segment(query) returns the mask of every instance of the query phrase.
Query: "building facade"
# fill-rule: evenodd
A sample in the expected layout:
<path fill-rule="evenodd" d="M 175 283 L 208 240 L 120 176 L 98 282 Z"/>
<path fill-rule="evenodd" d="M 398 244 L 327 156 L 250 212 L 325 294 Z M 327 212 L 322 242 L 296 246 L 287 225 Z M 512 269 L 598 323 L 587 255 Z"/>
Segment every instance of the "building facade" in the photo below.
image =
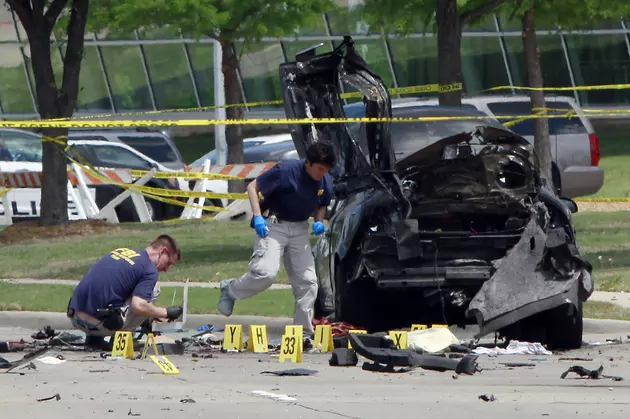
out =
<path fill-rule="evenodd" d="M 214 83 L 213 42 L 210 38 L 198 40 L 163 29 L 122 37 L 88 34 L 85 43 L 85 54 L 80 77 L 80 90 L 77 115 L 119 113 L 205 107 L 214 104 Z M 365 59 L 383 78 L 390 88 L 437 83 L 437 42 L 430 30 L 423 34 L 421 29 L 408 37 L 383 36 L 363 23 L 355 21 L 344 11 L 323 15 L 320 24 L 310 28 L 300 28 L 294 36 L 277 39 L 265 39 L 259 44 L 246 47 L 240 42 L 237 53 L 242 54 L 239 71 L 242 93 L 246 102 L 267 101 L 281 98 L 277 67 L 281 62 L 292 59 L 299 50 L 321 42 L 328 51 L 347 34 L 352 35 Z M 539 30 L 538 37 L 542 68 L 546 87 L 561 87 L 630 83 L 630 22 L 617 21 L 569 32 Z M 527 80 L 519 22 L 509 22 L 502 16 L 490 15 L 478 26 L 465 28 L 462 41 L 463 89 L 468 94 L 503 85 L 526 86 Z M 36 117 L 36 105 L 29 47 L 25 32 L 13 13 L 0 7 L 0 118 Z M 625 106 L 630 99 L 630 89 L 581 91 L 569 90 L 560 94 L 573 95 L 584 107 Z M 60 43 L 53 46 L 53 65 L 60 81 L 63 49 Z"/>

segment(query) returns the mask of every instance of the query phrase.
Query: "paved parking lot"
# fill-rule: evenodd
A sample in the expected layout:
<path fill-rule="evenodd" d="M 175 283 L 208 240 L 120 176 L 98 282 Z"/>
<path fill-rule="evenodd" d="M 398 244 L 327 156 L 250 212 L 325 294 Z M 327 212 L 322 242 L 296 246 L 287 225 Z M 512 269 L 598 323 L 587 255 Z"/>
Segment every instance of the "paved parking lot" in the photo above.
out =
<path fill-rule="evenodd" d="M 168 357 L 181 370 L 179 375 L 167 376 L 150 360 L 122 360 L 102 359 L 98 353 L 80 353 L 52 350 L 46 356 L 63 355 L 68 361 L 57 366 L 34 361 L 38 369 L 19 369 L 25 374 L 0 372 L 0 409 L 3 417 L 85 418 L 89 416 L 110 418 L 128 416 L 159 418 L 187 417 L 262 418 L 366 418 L 474 417 L 487 418 L 576 417 L 585 416 L 627 417 L 630 381 L 594 380 L 579 379 L 576 375 L 560 378 L 562 372 L 577 363 L 593 370 L 603 364 L 604 374 L 619 375 L 630 380 L 630 343 L 585 348 L 554 356 L 526 355 L 480 356 L 478 362 L 483 371 L 473 376 L 453 377 L 453 373 L 418 370 L 404 373 L 372 373 L 361 369 L 362 360 L 357 367 L 332 367 L 328 365 L 329 354 L 305 354 L 302 364 L 281 363 L 272 355 L 219 353 L 208 359 L 192 358 L 190 354 Z M 279 377 L 260 373 L 297 367 L 316 370 L 317 374 L 309 376 Z M 0 329 L 0 338 L 28 337 L 33 332 L 22 329 Z M 534 367 L 506 367 L 503 362 L 535 363 Z M 585 341 L 605 343 L 606 335 L 585 336 Z M 593 361 L 559 361 L 560 357 L 590 357 Z M 22 353 L 0 354 L 8 360 L 21 359 Z M 486 402 L 479 399 L 481 394 L 494 395 L 496 401 Z M 36 401 L 59 393 L 60 400 Z M 289 396 L 274 399 L 270 394 Z M 268 392 L 260 396 L 256 391 Z M 181 400 L 192 399 L 194 403 Z"/>

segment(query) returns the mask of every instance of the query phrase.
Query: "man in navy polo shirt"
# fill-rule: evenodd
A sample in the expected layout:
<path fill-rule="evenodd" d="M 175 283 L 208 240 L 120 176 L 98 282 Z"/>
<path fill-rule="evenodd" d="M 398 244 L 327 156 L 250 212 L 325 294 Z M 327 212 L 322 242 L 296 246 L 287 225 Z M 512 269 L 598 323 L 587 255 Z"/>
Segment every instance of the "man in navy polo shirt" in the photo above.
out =
<path fill-rule="evenodd" d="M 249 271 L 239 278 L 222 281 L 218 310 L 226 316 L 231 316 L 235 300 L 251 297 L 270 287 L 276 279 L 281 260 L 283 260 L 295 298 L 294 324 L 303 326 L 304 336 L 311 339 L 313 335 L 313 308 L 318 288 L 313 256 L 310 247 L 308 219 L 312 216 L 314 220 L 312 234 L 319 235 L 325 231 L 323 220 L 328 206 L 332 198 L 332 179 L 328 173 L 335 162 L 335 154 L 331 143 L 319 141 L 309 146 L 306 153 L 306 160 L 281 160 L 272 168 L 262 174 L 248 185 L 247 190 L 253 214 L 253 226 L 257 235 L 252 256 L 249 265 Z M 262 215 L 265 209 L 269 209 L 269 215 L 266 220 Z"/>
<path fill-rule="evenodd" d="M 67 315 L 70 319 L 74 327 L 87 333 L 86 346 L 104 347 L 104 336 L 113 336 L 117 330 L 134 331 L 147 319 L 158 319 L 175 320 L 183 314 L 182 306 L 163 308 L 153 305 L 159 294 L 159 272 L 165 272 L 181 258 L 181 251 L 175 240 L 168 235 L 160 235 L 144 249 L 117 248 L 99 259 L 90 269 L 77 286 L 69 302 Z"/>

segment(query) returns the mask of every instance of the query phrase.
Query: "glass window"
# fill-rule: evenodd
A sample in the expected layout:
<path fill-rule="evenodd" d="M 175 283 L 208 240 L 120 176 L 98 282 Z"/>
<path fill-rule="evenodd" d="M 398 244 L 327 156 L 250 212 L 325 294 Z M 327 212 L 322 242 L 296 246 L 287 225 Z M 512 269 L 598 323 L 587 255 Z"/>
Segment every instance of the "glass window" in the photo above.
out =
<path fill-rule="evenodd" d="M 615 84 L 627 84 L 630 79 L 630 59 L 624 35 L 598 35 L 594 36 L 582 35 L 570 35 L 566 37 L 569 55 L 575 79 L 576 86 Z M 625 89 L 607 90 L 577 91 L 583 104 L 597 104 L 628 103 L 630 99 L 630 91 Z"/>
<path fill-rule="evenodd" d="M 462 39 L 461 50 L 463 82 L 463 87 L 467 94 L 473 94 L 485 89 L 501 85 L 510 85 L 501 49 L 499 37 L 484 38 L 478 37 L 468 37 L 464 36 Z"/>
<path fill-rule="evenodd" d="M 295 61 L 295 57 L 297 53 L 303 50 L 314 46 L 323 43 L 324 45 L 316 49 L 316 53 L 320 54 L 332 51 L 330 42 L 326 40 L 321 41 L 297 41 L 283 42 L 283 44 L 287 58 L 287 61 Z"/>
<path fill-rule="evenodd" d="M 496 32 L 497 30 L 496 25 L 494 19 L 494 14 L 485 14 L 479 19 L 464 27 L 463 29 L 464 37 L 466 32 Z"/>
<path fill-rule="evenodd" d="M 387 88 L 394 88 L 393 76 L 389 66 L 384 43 L 382 40 L 361 40 L 356 42 L 356 47 L 357 53 L 363 57 L 373 71 L 381 77 Z M 358 92 L 358 90 L 344 83 L 344 92 L 349 93 L 354 92 Z M 351 98 L 347 99 L 348 103 L 360 102 L 363 98 Z M 334 46 L 336 47 L 342 42 L 338 41 L 334 41 Z"/>
<path fill-rule="evenodd" d="M 167 141 L 165 138 L 158 136 L 150 136 L 120 136 L 118 137 L 121 141 L 137 150 L 141 153 L 159 162 L 178 162 L 179 159 L 175 151 Z"/>
<path fill-rule="evenodd" d="M 138 30 L 138 34 L 141 39 L 176 39 L 180 38 L 180 32 L 177 26 L 164 27 L 156 28 L 146 28 Z"/>
<path fill-rule="evenodd" d="M 185 45 L 188 49 L 195 79 L 199 93 L 202 106 L 210 106 L 214 105 L 214 79 L 213 56 L 214 52 L 212 43 L 190 43 Z"/>
<path fill-rule="evenodd" d="M 150 169 L 152 164 L 128 150 L 121 147 L 102 145 L 97 146 L 93 145 L 77 145 L 71 147 L 72 150 L 82 156 L 92 165 L 100 167 L 120 168 L 143 169 Z"/>
<path fill-rule="evenodd" d="M 278 70 L 280 63 L 284 62 L 281 46 L 279 42 L 273 43 L 264 43 L 252 45 L 243 50 L 242 44 L 237 44 L 236 48 L 238 56 L 242 53 L 240 61 L 240 72 L 248 102 L 269 101 L 281 99 L 279 72 Z"/>
<path fill-rule="evenodd" d="M 567 64 L 559 35 L 539 35 L 537 37 L 541 68 L 545 87 L 569 87 L 572 85 Z M 508 59 L 513 81 L 516 86 L 528 86 L 527 68 L 523 50 L 523 43 L 521 37 L 510 36 L 505 38 Z M 525 91 L 517 91 L 517 93 L 525 93 Z"/>
<path fill-rule="evenodd" d="M 399 86 L 411 86 L 438 83 L 438 70 L 437 37 L 424 37 L 414 39 L 390 39 L 389 42 L 392 52 L 394 68 L 397 78 Z M 438 93 L 426 93 L 422 96 L 432 96 L 436 97 Z M 418 96 L 416 93 L 409 96 L 414 97 Z"/>
<path fill-rule="evenodd" d="M 9 41 L 16 42 L 17 36 L 13 22 L 11 10 L 7 7 L 0 7 L 0 42 Z"/>
<path fill-rule="evenodd" d="M 6 131 L 0 131 L 0 161 L 27 162 L 42 162 L 42 145 L 41 138 L 36 135 L 24 133 L 17 131 Z"/>
<path fill-rule="evenodd" d="M 377 26 L 372 27 L 362 19 L 360 8 L 355 8 L 350 6 L 347 8 L 339 8 L 327 14 L 332 35 L 375 34 L 380 34 L 380 30 Z"/>
<path fill-rule="evenodd" d="M 326 29 L 323 15 L 317 15 L 312 18 L 309 22 L 303 26 L 296 28 L 295 31 L 296 35 L 301 36 L 309 36 L 326 35 Z"/>
<path fill-rule="evenodd" d="M 493 114 L 497 116 L 521 116 L 533 114 L 531 101 L 524 101 L 522 102 L 500 102 L 488 103 L 488 107 Z M 559 118 L 554 117 L 548 119 L 550 135 L 575 134 L 587 133 L 586 129 L 578 117 L 568 118 Z M 509 127 L 509 129 L 523 136 L 534 136 L 534 130 L 533 119 L 526 119 Z M 574 109 L 568 103 L 554 101 L 553 98 L 546 98 L 546 103 L 547 107 L 551 108 L 550 114 L 564 114 Z M 501 122 L 506 122 L 506 119 L 500 119 Z"/>
<path fill-rule="evenodd" d="M 118 110 L 151 110 L 153 109 L 141 60 L 139 47 L 135 46 L 106 46 L 101 49 L 115 104 Z"/>
<path fill-rule="evenodd" d="M 80 74 L 78 102 L 77 108 L 80 110 L 89 110 L 110 112 L 112 108 L 105 82 L 96 47 L 90 47 L 86 46 L 84 50 L 84 57 L 81 64 L 81 70 Z"/>
<path fill-rule="evenodd" d="M 145 45 L 144 49 L 148 68 L 155 95 L 156 105 L 159 109 L 193 108 L 198 106 L 195 97 L 194 90 L 186 58 L 185 52 L 181 44 L 164 44 L 160 45 Z"/>
<path fill-rule="evenodd" d="M 34 112 L 32 99 L 24 69 L 22 52 L 16 45 L 8 44 L 0 44 L 0 104 L 4 113 L 30 113 Z"/>

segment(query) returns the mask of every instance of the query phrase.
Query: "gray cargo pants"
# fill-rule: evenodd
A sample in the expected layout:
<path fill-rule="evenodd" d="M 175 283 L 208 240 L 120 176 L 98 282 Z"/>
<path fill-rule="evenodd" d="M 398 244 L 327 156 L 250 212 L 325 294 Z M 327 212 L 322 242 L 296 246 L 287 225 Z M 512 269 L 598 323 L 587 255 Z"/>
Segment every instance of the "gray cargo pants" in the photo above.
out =
<path fill-rule="evenodd" d="M 251 297 L 267 289 L 275 282 L 282 259 L 285 266 L 295 299 L 294 316 L 294 324 L 303 326 L 304 337 L 310 337 L 313 333 L 313 307 L 317 296 L 318 286 L 315 270 L 315 266 L 309 239 L 310 234 L 308 221 L 300 222 L 277 221 L 273 222 L 268 222 L 269 233 L 266 238 L 256 237 L 253 253 L 249 265 L 249 271 L 239 278 L 231 281 L 229 285 L 229 292 L 231 297 L 237 300 Z"/>

